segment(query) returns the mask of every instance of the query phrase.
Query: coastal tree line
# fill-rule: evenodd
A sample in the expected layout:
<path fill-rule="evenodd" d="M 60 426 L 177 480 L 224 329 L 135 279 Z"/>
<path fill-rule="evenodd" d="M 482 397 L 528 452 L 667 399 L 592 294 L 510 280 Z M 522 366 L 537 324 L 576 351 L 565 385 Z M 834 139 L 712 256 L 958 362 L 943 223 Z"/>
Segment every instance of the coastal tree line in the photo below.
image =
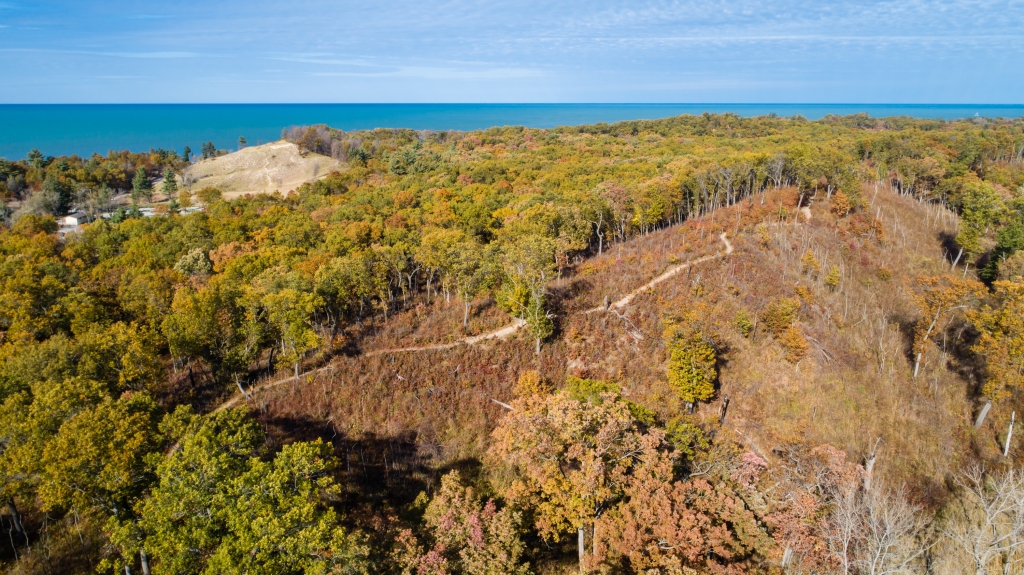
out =
<path fill-rule="evenodd" d="M 302 362 L 371 325 L 417 305 L 460 304 L 466 329 L 476 302 L 491 298 L 511 316 L 524 320 L 538 350 L 556 331 L 547 285 L 583 261 L 631 238 L 742 202 L 762 202 L 768 189 L 794 187 L 801 205 L 824 200 L 848 212 L 862 210 L 864 183 L 880 183 L 910 196 L 948 206 L 962 216 L 957 248 L 981 269 L 982 283 L 939 279 L 914 286 L 922 319 L 915 328 L 914 349 L 923 354 L 954 314 L 964 313 L 981 335 L 978 350 L 988 357 L 983 394 L 996 402 L 1021 384 L 1013 366 L 1024 364 L 1018 316 L 1024 219 L 1020 203 L 1024 125 L 1012 121 L 958 122 L 835 116 L 819 120 L 704 116 L 547 130 L 504 128 L 469 133 L 386 130 L 346 133 L 315 125 L 286 133 L 306 152 L 334 155 L 348 167 L 293 192 L 227 200 L 211 188 L 178 197 L 205 205 L 202 213 L 100 220 L 61 240 L 53 215 L 81 206 L 106 189 L 144 194 L 151 177 L 181 169 L 185 158 L 167 151 L 1 161 L 0 194 L 19 209 L 6 209 L 0 240 L 0 484 L 13 555 L 35 556 L 50 520 L 73 525 L 99 569 L 170 573 L 527 572 L 528 540 L 576 539 L 581 570 L 599 570 L 624 565 L 637 572 L 758 571 L 800 556 L 809 566 L 849 573 L 881 572 L 870 562 L 882 556 L 891 569 L 923 560 L 935 534 L 899 492 L 865 485 L 860 468 L 827 446 L 808 446 L 801 472 L 786 476 L 799 503 L 766 500 L 769 482 L 778 482 L 755 452 L 720 456 L 714 473 L 694 468 L 694 451 L 708 451 L 712 438 L 686 420 L 663 422 L 622 396 L 613 382 L 521 380 L 521 391 L 493 438 L 491 465 L 516 477 L 512 486 L 487 496 L 450 474 L 419 510 L 419 520 L 396 529 L 384 548 L 349 527 L 335 507 L 337 461 L 323 442 L 296 442 L 276 452 L 267 451 L 260 428 L 240 409 L 198 416 L 186 393 L 168 394 L 166 380 L 187 373 L 191 387 L 243 392 L 256 371 L 301 373 Z M 716 379 L 714 339 L 690 316 L 666 328 L 670 359 L 666 377 L 689 404 L 710 399 Z M 1019 477 L 1002 474 L 995 490 L 967 475 L 958 489 L 969 510 L 948 520 L 943 542 L 988 537 L 971 525 L 990 497 L 1019 498 Z M 982 573 L 996 561 L 1019 563 L 1024 510 L 1009 505 L 992 521 L 999 536 L 973 548 Z M 777 336 L 789 334 L 793 320 L 781 309 Z M 899 508 L 910 522 L 882 515 Z M 828 479 L 812 486 L 808 469 Z"/>

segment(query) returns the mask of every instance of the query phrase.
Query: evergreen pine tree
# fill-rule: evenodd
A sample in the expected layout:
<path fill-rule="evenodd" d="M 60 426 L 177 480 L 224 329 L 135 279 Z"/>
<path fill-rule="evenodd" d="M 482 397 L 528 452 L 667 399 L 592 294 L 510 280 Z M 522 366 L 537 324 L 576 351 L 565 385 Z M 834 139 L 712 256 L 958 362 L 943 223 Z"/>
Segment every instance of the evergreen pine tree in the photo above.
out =
<path fill-rule="evenodd" d="M 133 189 L 131 195 L 134 203 L 144 199 L 151 200 L 152 194 L 152 185 L 147 174 L 144 166 L 140 166 L 136 171 L 135 175 L 132 182 Z"/>
<path fill-rule="evenodd" d="M 185 162 L 189 162 L 191 161 L 191 157 L 192 151 L 190 147 L 186 145 L 184 148 L 183 157 Z"/>
<path fill-rule="evenodd" d="M 162 189 L 163 194 L 169 198 L 174 198 L 177 188 L 176 180 L 174 170 L 168 167 L 165 171 Z"/>

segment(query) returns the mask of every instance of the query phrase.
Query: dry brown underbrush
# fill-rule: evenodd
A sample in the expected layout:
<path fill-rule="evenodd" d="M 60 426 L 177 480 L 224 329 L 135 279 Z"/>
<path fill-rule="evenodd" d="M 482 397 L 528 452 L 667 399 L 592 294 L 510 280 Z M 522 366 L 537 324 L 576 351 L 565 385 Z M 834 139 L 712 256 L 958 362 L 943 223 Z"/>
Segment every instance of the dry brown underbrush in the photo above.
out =
<path fill-rule="evenodd" d="M 862 461 L 872 446 L 880 445 L 877 471 L 892 484 L 907 483 L 924 502 L 943 495 L 943 480 L 970 449 L 991 454 L 993 438 L 974 435 L 968 423 L 974 408 L 970 384 L 951 369 L 954 345 L 926 354 L 921 374 L 915 381 L 908 357 L 910 330 L 917 313 L 901 286 L 906 278 L 950 270 L 941 239 L 955 233 L 956 218 L 943 209 L 868 186 L 861 192 L 866 205 L 847 215 L 835 215 L 823 193 L 811 202 L 811 221 L 799 214 L 793 190 L 774 191 L 704 217 L 611 247 L 551 287 L 559 330 L 536 357 L 526 336 L 437 351 L 340 357 L 310 381 L 288 383 L 260 395 L 263 422 L 281 439 L 308 428 L 334 442 L 352 483 L 394 504 L 408 500 L 452 465 L 477 470 L 492 429 L 502 415 L 518 376 L 529 369 L 558 384 L 568 374 L 619 381 L 627 398 L 651 408 L 666 422 L 687 409 L 665 380 L 666 349 L 660 338 L 662 319 L 702 300 L 711 311 L 708 320 L 721 335 L 719 392 L 712 404 L 698 408 L 697 418 L 717 421 L 720 397 L 731 397 L 725 426 L 760 453 L 771 455 L 774 449 L 797 440 L 832 444 L 848 452 L 852 461 Z M 449 341 L 462 337 L 461 304 L 454 302 L 400 313 L 357 344 L 366 350 Z M 717 234 L 726 230 L 736 250 L 731 256 L 704 262 L 639 296 L 619 312 L 580 313 L 625 294 L 676 263 L 722 251 Z M 791 328 L 803 338 L 806 348 L 794 356 L 760 320 L 769 305 L 785 297 L 800 304 Z M 493 306 L 479 302 L 469 333 L 507 322 Z M 809 251 L 822 270 L 838 269 L 839 282 L 804 272 Z M 735 324 L 742 313 L 754 324 L 747 338 Z M 1002 411 L 990 417 L 990 426 L 1002 420 Z"/>

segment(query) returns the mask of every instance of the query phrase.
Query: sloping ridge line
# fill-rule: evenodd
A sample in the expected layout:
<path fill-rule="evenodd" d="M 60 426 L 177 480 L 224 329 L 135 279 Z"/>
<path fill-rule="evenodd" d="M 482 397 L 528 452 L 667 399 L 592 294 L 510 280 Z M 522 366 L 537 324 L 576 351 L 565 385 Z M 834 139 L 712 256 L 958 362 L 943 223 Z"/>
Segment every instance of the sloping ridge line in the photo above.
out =
<path fill-rule="evenodd" d="M 588 314 L 625 307 L 638 295 L 652 289 L 659 284 L 673 277 L 693 265 L 720 258 L 733 253 L 734 249 L 724 231 L 719 237 L 725 246 L 724 251 L 711 255 L 701 257 L 675 266 L 606 307 L 602 306 L 582 312 Z M 526 321 L 517 318 L 511 323 L 499 329 L 479 335 L 467 337 L 450 343 L 375 350 L 364 353 L 363 357 L 368 357 L 391 353 L 402 353 L 450 349 L 462 345 L 474 345 L 491 339 L 504 339 L 514 334 L 526 326 Z M 298 378 L 294 376 L 262 384 L 250 390 L 249 394 L 275 387 L 284 383 L 308 377 L 328 369 L 330 365 L 302 373 Z M 233 407 L 246 396 L 239 392 L 215 408 L 214 413 Z"/>

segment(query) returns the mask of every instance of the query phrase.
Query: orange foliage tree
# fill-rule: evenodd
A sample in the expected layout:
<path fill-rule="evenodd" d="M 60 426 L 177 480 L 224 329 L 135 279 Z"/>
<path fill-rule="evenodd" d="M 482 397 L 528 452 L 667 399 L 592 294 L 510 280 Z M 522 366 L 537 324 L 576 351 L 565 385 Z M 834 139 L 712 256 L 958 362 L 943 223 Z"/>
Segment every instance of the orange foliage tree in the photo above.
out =
<path fill-rule="evenodd" d="M 968 312 L 967 317 L 980 334 L 977 343 L 971 348 L 984 362 L 985 383 L 982 391 L 988 398 L 997 399 L 1007 393 L 1007 388 L 1011 389 L 1024 387 L 1024 284 L 1010 281 L 995 281 L 994 286 L 994 296 L 997 301 L 997 307 L 986 305 L 982 309 Z"/>
<path fill-rule="evenodd" d="M 958 311 L 966 308 L 984 293 L 984 285 L 972 279 L 962 279 L 947 275 L 941 276 L 918 276 L 913 285 L 907 286 L 911 298 L 920 312 L 920 317 L 915 326 L 913 349 L 915 355 L 914 378 L 918 374 L 922 356 L 930 337 L 941 330 L 942 324 L 950 321 Z"/>
<path fill-rule="evenodd" d="M 727 478 L 716 484 L 705 479 L 676 480 L 675 461 L 681 456 L 666 442 L 664 430 L 648 427 L 633 417 L 629 403 L 612 391 L 584 396 L 567 389 L 555 394 L 517 398 L 512 409 L 495 431 L 492 454 L 512 465 L 518 473 L 506 495 L 513 504 L 532 509 L 539 535 L 557 541 L 569 532 L 577 531 L 580 565 L 583 570 L 629 564 L 632 569 L 717 568 L 742 562 L 771 545 L 771 540 Z M 592 545 L 589 554 L 585 545 L 588 534 Z"/>
<path fill-rule="evenodd" d="M 662 452 L 647 460 L 645 465 L 637 469 L 624 494 L 624 502 L 600 521 L 599 532 L 603 534 L 601 542 L 608 556 L 626 558 L 634 572 L 680 572 L 683 567 L 695 568 L 702 572 L 737 572 L 738 564 L 770 548 L 774 543 L 758 523 L 758 519 L 732 487 L 730 482 L 697 477 L 684 481 L 674 481 L 671 458 Z"/>

